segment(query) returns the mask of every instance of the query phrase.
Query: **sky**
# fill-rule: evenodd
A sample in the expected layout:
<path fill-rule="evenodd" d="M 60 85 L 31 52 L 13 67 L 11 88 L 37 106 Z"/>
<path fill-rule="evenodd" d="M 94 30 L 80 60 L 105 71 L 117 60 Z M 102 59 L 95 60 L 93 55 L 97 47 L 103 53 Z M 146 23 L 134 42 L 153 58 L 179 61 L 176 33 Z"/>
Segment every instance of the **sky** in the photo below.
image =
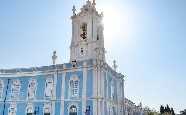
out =
<path fill-rule="evenodd" d="M 148 106 L 157 110 L 161 104 L 165 105 L 168 104 L 175 109 L 177 113 L 186 108 L 186 12 L 186 0 L 97 0 L 97 9 L 104 12 L 104 19 L 103 21 L 105 28 L 104 32 L 105 36 L 105 44 L 107 61 L 111 66 L 113 60 L 116 60 L 118 65 L 118 71 L 126 75 L 125 82 L 125 96 L 136 103 L 142 102 L 144 106 Z M 86 0 L 0 0 L 0 68 L 6 69 L 13 68 L 42 66 L 52 64 L 51 56 L 53 51 L 56 50 L 58 57 L 58 63 L 62 63 L 69 62 L 69 49 L 71 38 L 71 22 L 70 17 L 72 14 L 72 6 L 76 5 L 77 11 L 84 4 Z"/>

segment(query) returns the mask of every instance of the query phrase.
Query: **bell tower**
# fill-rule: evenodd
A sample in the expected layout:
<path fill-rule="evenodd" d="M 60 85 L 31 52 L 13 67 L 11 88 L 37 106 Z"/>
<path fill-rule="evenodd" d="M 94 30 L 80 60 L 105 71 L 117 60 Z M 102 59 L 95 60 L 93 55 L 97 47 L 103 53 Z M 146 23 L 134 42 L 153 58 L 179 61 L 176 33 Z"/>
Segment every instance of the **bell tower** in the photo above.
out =
<path fill-rule="evenodd" d="M 98 13 L 95 6 L 96 5 L 95 0 L 92 2 L 88 0 L 84 6 L 81 9 L 79 13 L 76 13 L 76 9 L 74 5 L 72 10 L 73 12 L 73 16 L 71 17 L 72 21 L 72 37 L 70 49 L 70 61 L 75 61 L 73 60 L 79 61 L 91 59 L 98 59 L 98 58 L 104 61 L 105 61 L 105 56 L 104 41 L 104 37 L 103 32 L 104 28 L 102 22 L 103 17 L 103 13 Z"/>

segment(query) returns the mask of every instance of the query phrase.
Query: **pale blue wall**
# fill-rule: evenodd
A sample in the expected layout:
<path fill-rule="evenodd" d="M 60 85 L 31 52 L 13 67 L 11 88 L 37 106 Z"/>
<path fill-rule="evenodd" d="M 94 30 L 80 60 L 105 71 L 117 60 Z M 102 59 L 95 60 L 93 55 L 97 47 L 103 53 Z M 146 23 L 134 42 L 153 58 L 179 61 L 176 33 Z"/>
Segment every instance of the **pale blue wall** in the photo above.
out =
<path fill-rule="evenodd" d="M 64 106 L 64 114 L 61 114 L 62 115 L 68 115 L 68 108 L 70 104 L 74 103 L 78 105 L 78 115 L 83 115 L 82 110 L 82 100 L 83 78 L 83 68 L 81 68 L 83 66 L 83 62 L 80 62 L 76 65 L 82 69 L 77 70 L 79 71 L 73 71 L 64 73 L 64 71 L 57 71 L 56 95 L 55 108 L 55 115 L 60 115 L 60 113 L 61 109 L 62 83 L 62 79 L 65 74 L 65 90 L 64 99 L 65 97 Z M 10 99 L 10 93 L 11 85 L 12 80 L 17 79 L 21 81 L 21 88 L 20 99 L 24 100 L 22 101 L 24 102 L 18 102 L 17 105 L 17 115 L 25 115 L 26 108 L 27 104 L 26 100 L 27 96 L 27 89 L 29 81 L 31 78 L 35 78 L 37 81 L 36 100 L 35 102 L 33 102 L 34 108 L 36 107 L 39 109 L 38 114 L 39 115 L 43 115 L 43 113 L 44 101 L 39 102 L 38 100 L 46 100 L 50 101 L 50 99 L 48 98 L 43 98 L 45 97 L 44 93 L 45 89 L 45 81 L 48 76 L 48 75 L 41 74 L 33 77 L 26 76 L 18 77 L 10 77 L 9 79 L 11 79 L 10 82 L 9 86 L 7 99 Z M 87 79 L 86 88 L 87 86 L 86 93 L 87 99 L 93 97 L 93 65 L 93 61 L 88 59 L 87 63 L 90 67 L 87 72 Z M 73 98 L 69 96 L 69 79 L 75 75 L 79 78 L 79 97 Z M 116 84 L 118 83 L 113 79 L 114 75 L 112 72 L 108 71 L 108 73 L 104 72 L 103 76 L 105 85 L 104 84 L 105 90 L 105 94 L 104 96 L 106 99 L 107 95 L 106 88 L 108 85 L 108 97 L 111 98 L 111 81 L 114 81 L 115 91 L 115 95 L 117 91 Z M 0 115 L 2 115 L 3 105 L 4 105 L 3 100 L 5 97 L 5 91 L 7 84 L 7 80 L 8 78 L 2 77 L 0 77 L 0 79 L 4 81 L 4 88 L 3 97 L 0 102 Z M 87 106 L 90 106 L 91 115 L 93 115 L 93 100 L 86 100 Z M 43 68 L 39 68 L 39 70 L 53 70 L 55 66 L 46 66 Z M 71 63 L 66 63 L 65 66 L 66 69 L 69 70 L 73 67 Z M 5 112 L 6 114 L 4 115 L 7 115 L 8 107 L 9 109 L 9 104 L 6 104 Z M 107 114 L 107 105 L 106 107 L 107 102 L 104 102 L 105 113 Z M 58 65 L 56 66 L 61 69 L 64 67 L 64 66 Z M 49 75 L 50 77 L 54 77 L 54 75 Z M 113 99 L 117 100 L 117 96 Z M 27 70 L 25 69 L 25 71 L 29 71 Z M 108 79 L 108 84 L 107 82 Z"/>

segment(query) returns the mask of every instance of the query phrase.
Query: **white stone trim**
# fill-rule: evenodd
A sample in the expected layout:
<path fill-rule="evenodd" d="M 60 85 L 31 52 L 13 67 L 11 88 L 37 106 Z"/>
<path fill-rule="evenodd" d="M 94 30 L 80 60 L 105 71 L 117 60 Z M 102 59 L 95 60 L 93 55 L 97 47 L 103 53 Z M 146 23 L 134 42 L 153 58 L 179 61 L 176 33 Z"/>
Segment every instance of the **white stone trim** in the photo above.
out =
<path fill-rule="evenodd" d="M 15 100 L 19 99 L 20 91 L 21 87 L 21 83 L 19 79 L 16 79 L 12 81 L 11 88 L 11 98 Z"/>
<path fill-rule="evenodd" d="M 83 68 L 83 88 L 82 92 L 83 90 L 82 95 L 82 112 L 83 114 L 86 110 L 86 99 L 87 95 L 86 97 L 87 83 L 87 75 L 88 77 L 87 73 L 88 75 L 87 68 L 85 68 L 87 67 Z M 86 63 L 85 61 L 83 64 L 85 67 L 86 65 Z"/>
<path fill-rule="evenodd" d="M 104 108 L 105 110 L 104 105 L 105 107 L 104 101 L 105 97 L 104 96 L 104 92 L 105 88 L 104 90 L 105 83 L 104 79 L 105 81 L 105 76 L 103 75 L 105 75 L 103 70 L 101 68 L 101 95 L 103 98 L 103 100 L 101 100 L 101 108 L 102 106 L 101 113 L 102 111 L 101 115 L 105 115 L 105 113 Z"/>
<path fill-rule="evenodd" d="M 70 102 L 67 109 L 68 111 L 68 115 L 69 115 L 70 109 L 70 107 L 74 105 L 75 107 L 76 105 L 77 111 L 77 115 L 79 115 L 79 108 L 78 103 L 74 102 Z M 83 114 L 83 113 L 82 112 L 82 114 Z"/>
<path fill-rule="evenodd" d="M 29 81 L 29 83 L 27 87 L 27 100 L 31 100 L 30 99 L 34 100 L 35 98 L 36 93 L 37 89 L 37 84 L 38 86 L 37 81 L 35 78 L 31 78 Z M 35 86 L 34 89 L 35 87 L 34 92 L 31 93 L 34 93 L 33 96 L 34 94 L 33 98 L 29 98 L 28 93 L 29 95 L 29 87 L 30 89 L 29 85 L 32 83 L 30 82 L 35 82 Z"/>
<path fill-rule="evenodd" d="M 53 100 L 56 100 L 56 90 L 57 86 L 56 88 L 57 84 L 57 80 L 58 76 L 57 69 L 54 75 L 53 88 L 53 98 L 52 96 Z M 56 106 L 55 102 L 57 101 L 52 101 L 52 115 L 55 115 L 55 104 Z"/>
<path fill-rule="evenodd" d="M 62 99 L 61 104 L 61 109 L 60 113 L 62 113 L 59 115 L 64 115 L 64 105 L 65 91 L 65 87 L 66 83 L 65 85 L 66 72 L 65 71 L 62 75 L 62 84 L 61 88 L 62 86 L 61 91 L 61 101 Z"/>
<path fill-rule="evenodd" d="M 96 98 L 97 96 L 97 70 L 96 66 L 93 70 L 93 98 Z M 96 115 L 97 115 L 97 103 L 98 103 L 96 99 L 93 99 L 93 113 Z"/>
<path fill-rule="evenodd" d="M 0 101 L 2 99 L 4 88 L 4 81 L 2 80 L 0 80 Z"/>
<path fill-rule="evenodd" d="M 8 115 L 16 115 L 17 109 L 17 104 L 15 102 L 11 102 L 9 107 L 8 110 Z M 12 113 L 9 112 L 14 112 Z"/>
<path fill-rule="evenodd" d="M 47 76 L 45 82 L 45 87 L 44 94 L 45 98 L 53 98 L 54 94 L 54 76 L 53 75 L 51 76 Z M 48 82 L 52 82 L 50 85 L 52 86 L 49 86 Z"/>
<path fill-rule="evenodd" d="M 34 113 L 34 108 L 33 103 L 28 103 L 26 109 L 25 110 L 25 114 L 27 115 L 27 113 Z M 29 107 L 31 110 L 28 111 Z"/>
<path fill-rule="evenodd" d="M 43 115 L 44 115 L 45 111 L 47 113 L 50 113 L 51 115 L 52 111 L 52 104 L 53 103 L 48 102 L 44 103 L 43 111 Z"/>
<path fill-rule="evenodd" d="M 23 72 L 19 73 L 12 73 L 14 74 L 9 73 L 11 74 L 7 73 L 9 74 L 0 73 L 0 78 L 6 78 L 4 77 L 8 78 L 23 77 L 23 76 L 26 77 L 35 77 L 39 75 L 44 75 L 53 74 L 56 72 L 54 71 L 45 71 L 41 72 L 43 71 L 40 71 L 36 72 L 31 72 L 27 73 Z M 60 72 L 61 73 L 68 72 L 81 71 L 82 69 L 81 65 L 80 67 L 74 68 L 69 68 L 57 69 L 59 75 Z M 92 66 L 89 66 L 87 67 L 89 71 L 90 70 L 94 67 Z"/>

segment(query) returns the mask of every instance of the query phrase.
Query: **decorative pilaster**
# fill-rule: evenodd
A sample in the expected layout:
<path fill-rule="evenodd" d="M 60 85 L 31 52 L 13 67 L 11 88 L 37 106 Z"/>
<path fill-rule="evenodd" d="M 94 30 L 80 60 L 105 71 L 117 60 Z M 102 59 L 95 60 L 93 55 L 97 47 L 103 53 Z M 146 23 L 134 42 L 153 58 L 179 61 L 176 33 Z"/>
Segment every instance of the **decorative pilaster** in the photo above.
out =
<path fill-rule="evenodd" d="M 85 61 L 83 64 L 83 87 L 82 100 L 82 113 L 85 113 L 86 109 L 86 102 L 87 98 L 86 100 L 87 96 L 86 98 L 87 83 L 87 64 Z"/>
<path fill-rule="evenodd" d="M 97 109 L 98 110 L 97 104 L 98 102 L 96 98 L 97 98 L 97 73 L 96 60 L 93 61 L 94 66 L 93 71 L 93 111 L 94 115 L 99 115 L 96 113 L 98 113 Z"/>
<path fill-rule="evenodd" d="M 64 115 L 64 106 L 65 92 L 65 83 L 66 73 L 65 70 L 62 74 L 62 80 L 61 93 L 62 91 L 61 96 L 61 112 L 60 110 L 61 114 L 62 115 Z M 65 69 L 65 65 L 63 65 L 64 70 Z"/>
<path fill-rule="evenodd" d="M 105 78 L 103 69 L 101 69 L 101 77 L 100 75 L 101 79 L 100 77 L 101 81 L 101 94 L 102 100 L 101 101 L 102 111 L 101 109 L 102 113 L 101 115 L 105 115 L 105 104 L 104 103 L 105 99 L 105 95 L 104 97 L 105 93 L 105 87 L 104 89 L 105 84 L 104 80 Z"/>
<path fill-rule="evenodd" d="M 54 75 L 54 82 L 53 91 L 54 89 L 53 93 L 54 91 L 52 98 L 52 115 L 55 115 L 55 104 L 56 100 L 55 102 L 56 98 L 56 90 L 57 86 L 56 88 L 57 84 L 57 78 L 58 74 L 56 69 Z"/>

